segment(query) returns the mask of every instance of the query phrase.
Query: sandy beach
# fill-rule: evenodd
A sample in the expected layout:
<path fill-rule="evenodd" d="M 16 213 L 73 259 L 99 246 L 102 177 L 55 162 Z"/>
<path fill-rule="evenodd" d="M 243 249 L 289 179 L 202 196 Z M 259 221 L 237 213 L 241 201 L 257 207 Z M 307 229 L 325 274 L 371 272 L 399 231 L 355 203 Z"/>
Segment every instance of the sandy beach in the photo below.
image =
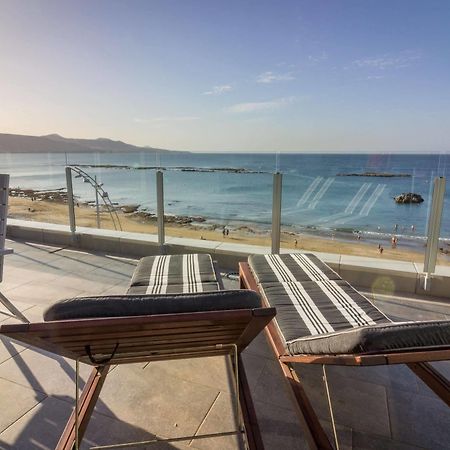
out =
<path fill-rule="evenodd" d="M 425 252 L 404 247 L 399 243 L 397 248 L 393 249 L 388 240 L 379 243 L 383 246 L 384 252 L 380 254 L 377 243 L 357 239 L 353 242 L 301 233 L 282 232 L 281 241 L 282 248 L 290 248 L 302 251 L 314 251 L 408 261 L 423 262 Z M 194 223 L 167 223 L 165 229 L 167 236 L 171 236 L 248 244 L 264 246 L 270 246 L 270 234 L 249 226 L 239 226 L 233 227 L 229 224 L 209 224 L 192 222 Z M 57 201 L 38 201 L 23 197 L 9 197 L 9 217 L 26 220 L 48 222 L 68 225 L 68 205 Z M 122 229 L 126 231 L 155 234 L 157 233 L 156 218 L 136 213 L 128 213 L 118 210 Z M 95 208 L 81 204 L 76 209 L 76 216 L 77 226 L 97 227 Z M 114 229 L 114 225 L 108 212 L 100 212 L 101 228 Z M 440 254 L 438 258 L 438 264 L 450 265 L 448 256 Z M 226 225 L 230 232 L 228 236 L 223 236 L 223 225 Z"/>

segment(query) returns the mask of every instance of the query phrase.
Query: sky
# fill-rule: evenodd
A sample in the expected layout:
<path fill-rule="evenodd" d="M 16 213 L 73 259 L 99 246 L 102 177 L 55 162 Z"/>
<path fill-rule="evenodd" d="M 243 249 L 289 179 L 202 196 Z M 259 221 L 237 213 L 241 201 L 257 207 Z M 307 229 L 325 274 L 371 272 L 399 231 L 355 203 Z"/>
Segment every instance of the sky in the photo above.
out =
<path fill-rule="evenodd" d="M 212 0 L 81 1 L 0 0 L 0 132 L 33 135 L 57 133 L 66 137 L 92 138 L 105 137 L 137 145 L 193 151 L 360 152 L 375 151 L 450 152 L 450 1 L 346 0 L 275 1 L 255 0 L 226 1 Z"/>

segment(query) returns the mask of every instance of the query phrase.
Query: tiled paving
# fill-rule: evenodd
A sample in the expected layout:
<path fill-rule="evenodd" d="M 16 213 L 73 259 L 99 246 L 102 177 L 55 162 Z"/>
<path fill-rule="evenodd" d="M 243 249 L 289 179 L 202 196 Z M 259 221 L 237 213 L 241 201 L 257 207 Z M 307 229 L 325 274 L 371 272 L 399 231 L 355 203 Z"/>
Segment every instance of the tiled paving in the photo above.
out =
<path fill-rule="evenodd" d="M 163 437 L 199 434 L 232 430 L 235 426 L 230 366 L 226 358 L 206 358 L 114 367 L 107 379 L 81 448 L 86 449 L 91 446 Z M 363 368 L 329 367 L 327 372 L 337 424 L 340 449 L 450 449 L 450 409 L 404 366 Z M 53 449 L 74 403 L 74 361 L 26 347 L 2 337 L 0 344 L 0 450 Z M 42 320 L 42 312 L 53 301 L 71 296 L 124 293 L 137 260 L 10 240 L 7 245 L 14 248 L 15 254 L 5 257 L 4 279 L 0 289 L 31 321 Z M 283 385 L 279 368 L 268 348 L 264 335 L 260 335 L 244 353 L 244 360 L 266 449 L 305 449 L 307 444 Z M 450 305 L 418 299 L 377 296 L 374 300 L 381 309 L 396 319 L 427 319 L 450 318 Z M 324 392 L 321 366 L 302 366 L 297 367 L 320 419 L 331 435 L 330 419 Z M 223 437 L 189 442 L 152 445 L 152 449 L 238 449 L 243 447 L 237 438 Z M 450 377 L 450 362 L 435 363 L 446 375 Z M 82 366 L 81 375 L 85 381 L 91 368 Z M 225 278 L 226 287 L 236 287 L 236 281 Z M 0 323 L 14 320 L 0 313 Z"/>

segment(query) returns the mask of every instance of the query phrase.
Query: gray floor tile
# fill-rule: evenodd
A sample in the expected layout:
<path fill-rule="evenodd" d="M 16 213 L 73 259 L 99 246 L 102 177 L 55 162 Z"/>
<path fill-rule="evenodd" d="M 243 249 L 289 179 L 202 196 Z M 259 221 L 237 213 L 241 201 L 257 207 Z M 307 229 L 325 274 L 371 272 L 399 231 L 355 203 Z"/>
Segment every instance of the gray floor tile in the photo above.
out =
<path fill-rule="evenodd" d="M 120 366 L 111 373 L 107 378 L 100 397 L 101 403 L 96 410 L 101 413 L 128 422 L 152 432 L 167 436 L 177 436 L 195 433 L 220 391 L 202 385 L 190 382 L 165 374 L 158 377 L 134 364 Z"/>
<path fill-rule="evenodd" d="M 68 397 L 74 399 L 75 395 L 75 363 L 62 357 L 39 350 L 29 348 L 0 364 L 0 378 L 7 380 L 49 395 L 59 395 Z M 80 364 L 80 389 L 84 384 L 84 380 L 86 380 L 91 371 L 91 367 L 84 364 Z"/>
<path fill-rule="evenodd" d="M 80 446 L 80 450 L 87 450 L 92 446 L 108 445 L 132 442 L 147 441 L 155 439 L 155 435 L 142 428 L 137 427 L 132 424 L 100 414 L 94 413 L 92 416 L 85 434 Z M 132 446 L 127 448 L 133 450 L 169 450 L 173 449 L 186 450 L 195 450 L 195 447 L 186 445 L 186 441 L 174 443 L 155 443 L 144 446 Z M 161 438 L 169 438 L 166 436 L 157 436 Z"/>
<path fill-rule="evenodd" d="M 264 445 L 267 450 L 289 449 L 290 450 L 303 450 L 310 448 L 302 428 L 299 423 L 299 419 L 295 413 L 291 410 L 266 403 L 255 401 L 255 406 Z"/>
<path fill-rule="evenodd" d="M 416 450 L 423 449 L 423 447 L 419 447 L 414 445 L 404 443 L 390 439 L 383 438 L 379 436 L 375 436 L 367 433 L 362 433 L 353 431 L 353 449 L 357 450 Z"/>
<path fill-rule="evenodd" d="M 145 376 L 157 379 L 169 376 L 226 392 L 234 392 L 234 377 L 229 357 L 217 356 L 215 357 L 197 358 L 162 361 L 157 361 L 149 363 L 145 368 Z"/>
<path fill-rule="evenodd" d="M 22 416 L 32 409 L 46 397 L 45 394 L 40 393 L 6 380 L 0 378 L 0 449 L 1 447 L 2 437 L 1 433 L 15 422 Z"/>
<path fill-rule="evenodd" d="M 235 411 L 236 405 L 235 397 L 227 392 L 220 392 L 216 398 L 210 410 L 198 430 L 197 435 L 213 433 L 234 431 L 238 430 L 238 425 L 237 416 Z M 192 441 L 193 445 L 200 449 L 209 450 L 231 450 L 244 449 L 243 438 L 240 434 L 236 436 L 215 437 Z"/>
<path fill-rule="evenodd" d="M 450 409 L 440 399 L 401 391 L 389 391 L 388 402 L 389 400 L 389 413 L 392 431 L 392 436 L 394 440 L 408 444 L 431 449 L 448 449 L 450 441 Z"/>

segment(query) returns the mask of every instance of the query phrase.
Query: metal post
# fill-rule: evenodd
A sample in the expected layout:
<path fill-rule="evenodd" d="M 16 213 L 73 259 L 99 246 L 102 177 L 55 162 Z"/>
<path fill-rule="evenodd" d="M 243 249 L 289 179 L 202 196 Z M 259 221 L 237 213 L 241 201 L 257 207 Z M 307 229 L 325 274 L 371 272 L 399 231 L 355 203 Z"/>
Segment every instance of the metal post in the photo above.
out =
<path fill-rule="evenodd" d="M 5 244 L 7 229 L 8 202 L 9 196 L 9 174 L 0 174 L 0 282 L 2 281 L 3 271 L 3 258 L 6 253 L 5 248 Z"/>
<path fill-rule="evenodd" d="M 273 254 L 278 254 L 280 251 L 280 244 L 281 222 L 281 210 L 282 188 L 282 174 L 277 172 L 273 176 L 273 190 L 272 213 L 272 246 L 271 250 Z"/>
<path fill-rule="evenodd" d="M 96 214 L 97 228 L 101 229 L 100 221 L 99 206 L 98 189 L 97 176 L 94 177 L 95 185 L 95 190 L 96 208 Z"/>
<path fill-rule="evenodd" d="M 163 180 L 163 172 L 158 170 L 156 173 L 156 182 L 157 204 L 157 215 L 158 237 L 158 242 L 161 247 L 163 247 L 165 242 L 164 217 L 164 203 Z"/>
<path fill-rule="evenodd" d="M 71 167 L 66 167 L 65 170 L 66 175 L 67 195 L 69 214 L 70 229 L 73 235 L 76 231 L 76 226 L 74 206 L 73 192 L 72 179 L 72 172 Z"/>
<path fill-rule="evenodd" d="M 429 277 L 435 270 L 439 240 L 442 215 L 445 190 L 445 177 L 437 177 L 434 179 L 432 200 L 427 229 L 427 245 L 425 254 L 424 265 L 425 278 L 424 283 L 424 289 L 429 290 L 430 286 Z"/>

